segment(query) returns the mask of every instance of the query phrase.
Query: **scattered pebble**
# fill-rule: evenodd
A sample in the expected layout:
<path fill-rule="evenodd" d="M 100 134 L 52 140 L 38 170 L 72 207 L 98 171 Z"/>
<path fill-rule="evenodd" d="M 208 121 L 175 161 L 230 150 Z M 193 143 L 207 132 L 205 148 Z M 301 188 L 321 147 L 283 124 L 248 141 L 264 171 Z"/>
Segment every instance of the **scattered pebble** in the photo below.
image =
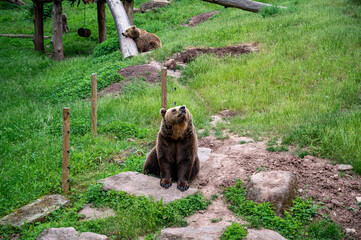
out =
<path fill-rule="evenodd" d="M 361 203 L 361 195 L 360 197 L 356 197 L 356 201 L 359 203 Z"/>
<path fill-rule="evenodd" d="M 345 230 L 347 234 L 351 234 L 349 233 L 355 234 L 356 232 L 356 230 L 352 228 L 346 228 Z"/>
<path fill-rule="evenodd" d="M 353 169 L 354 168 L 350 165 L 346 164 L 341 164 L 337 166 L 339 171 L 348 171 Z"/>

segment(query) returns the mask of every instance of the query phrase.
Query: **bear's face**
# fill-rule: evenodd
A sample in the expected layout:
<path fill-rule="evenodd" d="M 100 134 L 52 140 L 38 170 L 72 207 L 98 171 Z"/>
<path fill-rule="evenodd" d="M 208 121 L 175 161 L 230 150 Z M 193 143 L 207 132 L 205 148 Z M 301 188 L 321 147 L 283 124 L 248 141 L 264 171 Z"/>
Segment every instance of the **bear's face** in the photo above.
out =
<path fill-rule="evenodd" d="M 125 32 L 122 33 L 123 36 L 128 37 L 133 39 L 137 39 L 139 36 L 139 30 L 135 27 L 137 26 L 130 26 L 132 27 L 128 27 L 125 31 Z"/>
<path fill-rule="evenodd" d="M 185 105 L 182 106 L 178 106 L 167 110 L 166 111 L 163 107 L 160 111 L 161 114 L 163 119 L 165 119 L 168 125 L 174 125 L 188 122 L 188 121 L 190 118 L 190 113 L 188 109 L 187 109 Z"/>

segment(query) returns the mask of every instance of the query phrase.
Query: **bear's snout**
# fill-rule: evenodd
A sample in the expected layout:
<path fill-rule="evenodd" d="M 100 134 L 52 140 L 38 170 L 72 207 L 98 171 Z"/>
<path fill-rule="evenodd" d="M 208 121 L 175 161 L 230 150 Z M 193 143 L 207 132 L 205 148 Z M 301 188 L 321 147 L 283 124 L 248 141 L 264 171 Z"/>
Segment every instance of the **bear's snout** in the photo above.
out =
<path fill-rule="evenodd" d="M 126 34 L 122 33 L 123 36 L 126 36 L 124 35 Z"/>
<path fill-rule="evenodd" d="M 186 108 L 184 105 L 180 107 L 180 110 L 185 113 L 186 112 L 185 108 Z"/>

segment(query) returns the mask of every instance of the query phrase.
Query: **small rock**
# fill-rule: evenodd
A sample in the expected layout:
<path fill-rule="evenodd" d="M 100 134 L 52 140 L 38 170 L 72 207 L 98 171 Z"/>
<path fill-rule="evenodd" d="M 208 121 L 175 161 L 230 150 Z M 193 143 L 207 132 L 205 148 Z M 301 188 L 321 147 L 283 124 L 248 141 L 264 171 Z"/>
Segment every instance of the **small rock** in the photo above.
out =
<path fill-rule="evenodd" d="M 198 155 L 200 162 L 204 162 L 208 160 L 209 158 L 209 154 L 211 153 L 211 149 L 210 148 L 200 147 L 198 149 Z"/>
<path fill-rule="evenodd" d="M 166 69 L 175 70 L 176 68 L 176 63 L 175 59 L 171 59 L 173 58 L 166 60 L 164 63 L 164 67 L 168 68 Z"/>
<path fill-rule="evenodd" d="M 213 226 L 206 226 L 198 228 L 189 227 L 179 228 L 167 228 L 161 231 L 161 234 L 160 239 L 163 240 L 188 240 L 192 239 L 203 240 L 219 240 L 226 227 L 225 225 L 221 226 L 217 225 Z"/>
<path fill-rule="evenodd" d="M 285 238 L 278 233 L 274 231 L 266 229 L 261 230 L 249 229 L 248 228 L 248 232 L 246 240 L 286 240 L 286 238 Z"/>
<path fill-rule="evenodd" d="M 331 202 L 333 204 L 338 207 L 341 207 L 343 204 L 337 200 L 336 199 L 332 199 Z"/>
<path fill-rule="evenodd" d="M 361 203 L 361 195 L 360 197 L 356 197 L 356 201 L 359 203 Z"/>
<path fill-rule="evenodd" d="M 352 228 L 346 228 L 345 230 L 347 234 L 355 234 L 356 232 L 356 230 Z"/>
<path fill-rule="evenodd" d="M 247 198 L 254 201 L 259 203 L 266 202 L 271 202 L 275 208 L 275 212 L 279 215 L 292 204 L 292 201 L 296 195 L 297 191 L 297 183 L 296 176 L 290 172 L 284 171 L 270 171 L 268 172 L 260 172 L 251 176 L 248 184 L 247 185 Z"/>
<path fill-rule="evenodd" d="M 338 170 L 341 171 L 348 171 L 353 169 L 352 165 L 345 164 L 341 164 L 337 166 Z"/>
<path fill-rule="evenodd" d="M 104 218 L 112 216 L 115 216 L 115 213 L 113 209 L 107 208 L 101 208 L 103 209 L 97 208 L 92 208 L 92 205 L 94 204 L 86 204 L 82 210 L 77 213 L 85 216 L 84 220 L 90 220 L 95 219 Z"/>
<path fill-rule="evenodd" d="M 79 233 L 72 227 L 68 227 L 66 228 L 52 228 L 46 229 L 35 239 L 38 240 L 109 240 L 108 236 L 97 234 L 98 233 L 85 232 L 79 235 Z"/>

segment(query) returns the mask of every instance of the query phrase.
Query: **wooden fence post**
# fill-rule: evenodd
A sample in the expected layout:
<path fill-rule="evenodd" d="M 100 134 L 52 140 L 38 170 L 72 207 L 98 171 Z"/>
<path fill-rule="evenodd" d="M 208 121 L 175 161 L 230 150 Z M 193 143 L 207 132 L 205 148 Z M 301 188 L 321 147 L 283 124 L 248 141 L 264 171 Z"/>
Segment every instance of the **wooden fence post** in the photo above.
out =
<path fill-rule="evenodd" d="M 162 91 L 161 102 L 161 107 L 167 109 L 167 69 L 166 67 L 162 67 L 161 72 L 161 87 Z"/>
<path fill-rule="evenodd" d="M 64 193 L 68 193 L 69 189 L 69 169 L 70 169 L 69 165 L 70 145 L 70 108 L 63 108 L 63 151 L 62 156 L 63 154 L 62 161 L 62 189 Z"/>
<path fill-rule="evenodd" d="M 94 72 L 91 76 L 91 99 L 92 117 L 92 121 L 91 119 L 92 125 L 92 132 L 94 137 L 97 137 L 97 74 L 95 73 Z"/>

